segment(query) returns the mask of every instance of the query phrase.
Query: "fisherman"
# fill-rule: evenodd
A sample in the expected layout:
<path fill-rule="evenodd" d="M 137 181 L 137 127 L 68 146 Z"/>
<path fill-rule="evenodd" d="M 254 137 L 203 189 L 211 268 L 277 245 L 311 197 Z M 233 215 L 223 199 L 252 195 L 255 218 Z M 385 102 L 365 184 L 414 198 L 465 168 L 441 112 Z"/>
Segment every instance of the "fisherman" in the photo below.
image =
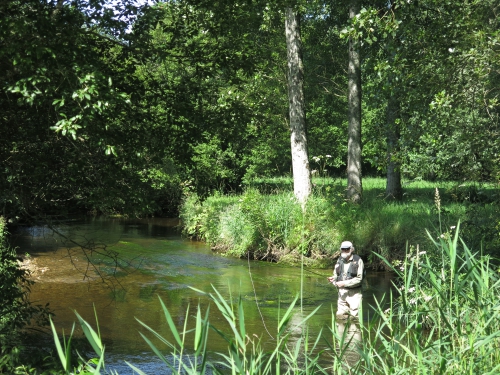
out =
<path fill-rule="evenodd" d="M 338 288 L 338 306 L 336 315 L 338 319 L 346 319 L 350 317 L 358 318 L 358 312 L 361 307 L 362 297 L 362 283 L 364 275 L 364 266 L 363 261 L 360 256 L 354 253 L 355 250 L 353 244 L 349 241 L 343 241 L 340 248 L 341 253 L 334 270 L 333 276 L 328 277 L 328 281 Z"/>

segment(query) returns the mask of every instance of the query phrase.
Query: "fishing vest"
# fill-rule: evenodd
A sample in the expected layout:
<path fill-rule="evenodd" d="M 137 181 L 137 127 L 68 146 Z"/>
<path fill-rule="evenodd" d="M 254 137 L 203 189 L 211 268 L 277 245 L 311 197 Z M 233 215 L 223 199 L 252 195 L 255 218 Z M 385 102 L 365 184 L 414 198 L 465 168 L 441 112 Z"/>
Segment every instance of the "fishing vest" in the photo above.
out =
<path fill-rule="evenodd" d="M 357 276 L 358 272 L 360 256 L 356 254 L 354 254 L 352 260 L 346 273 L 346 277 L 344 280 L 343 276 L 344 262 L 344 258 L 340 257 L 339 258 L 337 262 L 338 267 L 335 267 L 336 277 L 336 281 L 342 281 L 352 279 Z M 363 273 L 362 280 L 364 279 L 366 270 L 364 268 Z"/>

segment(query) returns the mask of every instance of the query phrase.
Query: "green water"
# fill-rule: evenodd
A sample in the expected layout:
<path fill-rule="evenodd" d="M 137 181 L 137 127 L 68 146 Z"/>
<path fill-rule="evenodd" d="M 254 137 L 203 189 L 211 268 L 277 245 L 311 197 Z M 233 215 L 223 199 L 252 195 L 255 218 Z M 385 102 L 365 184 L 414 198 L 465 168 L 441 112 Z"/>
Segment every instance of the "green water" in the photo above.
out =
<path fill-rule="evenodd" d="M 54 322 L 58 329 L 69 332 L 75 319 L 74 309 L 89 322 L 94 323 L 94 306 L 98 314 L 100 330 L 107 348 L 107 363 L 122 374 L 132 374 L 132 370 L 122 365 L 124 358 L 151 374 L 164 372 L 165 367 L 161 365 L 139 334 L 145 331 L 135 319 L 139 319 L 165 336 L 169 337 L 167 325 L 158 298 L 166 304 L 179 327 L 183 326 L 189 306 L 188 327 L 198 305 L 205 311 L 209 304 L 208 298 L 190 288 L 213 293 L 212 286 L 228 299 L 236 300 L 239 294 L 243 297 L 247 334 L 262 337 L 263 342 L 273 343 L 280 308 L 285 310 L 301 289 L 301 267 L 286 267 L 272 263 L 259 262 L 224 257 L 212 252 L 205 244 L 183 238 L 175 227 L 176 221 L 167 219 L 124 220 L 120 219 L 94 219 L 83 222 L 73 222 L 56 227 L 62 236 L 44 227 L 22 228 L 14 241 L 20 252 L 30 254 L 31 261 L 37 267 L 33 277 L 36 283 L 32 289 L 31 300 L 36 304 L 49 303 L 56 314 Z M 310 321 L 308 335 L 316 337 L 322 328 L 331 323 L 331 311 L 336 309 L 336 289 L 325 280 L 332 270 L 312 270 L 303 272 L 302 302 L 298 304 L 295 319 L 300 319 L 300 307 L 306 315 L 320 305 L 320 309 Z M 364 316 L 369 319 L 369 306 L 390 289 L 391 274 L 369 272 L 364 285 Z M 210 350 L 226 352 L 226 344 L 216 333 L 210 332 Z M 222 331 L 227 330 L 224 320 L 212 303 L 210 322 Z M 97 268 L 88 267 L 87 256 L 97 264 Z"/>

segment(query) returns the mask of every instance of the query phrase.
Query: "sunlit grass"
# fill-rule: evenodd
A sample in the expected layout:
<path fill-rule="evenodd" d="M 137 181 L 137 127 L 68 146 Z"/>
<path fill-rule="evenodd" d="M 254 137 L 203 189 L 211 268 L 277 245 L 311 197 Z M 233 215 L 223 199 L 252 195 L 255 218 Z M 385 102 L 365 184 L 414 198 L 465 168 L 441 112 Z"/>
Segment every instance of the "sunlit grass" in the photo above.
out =
<path fill-rule="evenodd" d="M 374 255 L 379 254 L 389 259 L 401 259 L 404 255 L 407 243 L 431 244 L 424 230 L 434 231 L 449 227 L 460 220 L 465 224 L 464 237 L 476 246 L 481 241 L 492 241 L 488 247 L 493 250 L 495 241 L 500 242 L 499 234 L 489 235 L 500 221 L 500 210 L 493 204 L 496 192 L 493 185 L 459 184 L 455 182 L 428 182 L 420 180 L 404 182 L 404 193 L 402 201 L 387 200 L 385 196 L 385 180 L 381 178 L 364 178 L 363 183 L 363 202 L 358 205 L 351 204 L 345 200 L 346 181 L 342 179 L 313 178 L 314 191 L 303 214 L 293 196 L 292 180 L 286 177 L 253 181 L 241 195 L 225 195 L 217 194 L 202 201 L 195 196 L 188 197 L 181 209 L 181 217 L 185 235 L 197 237 L 209 243 L 213 249 L 238 257 L 251 257 L 276 261 L 297 262 L 302 253 L 309 259 L 323 260 L 318 262 L 318 266 L 330 266 L 324 260 L 330 258 L 336 251 L 340 242 L 345 239 L 353 241 L 358 252 L 368 260 L 368 264 L 375 268 L 388 268 Z M 480 221 L 479 211 L 487 213 L 488 222 L 480 222 L 486 233 L 481 237 L 475 236 L 473 229 Z M 434 199 L 436 188 L 440 192 L 441 202 L 439 221 Z"/>

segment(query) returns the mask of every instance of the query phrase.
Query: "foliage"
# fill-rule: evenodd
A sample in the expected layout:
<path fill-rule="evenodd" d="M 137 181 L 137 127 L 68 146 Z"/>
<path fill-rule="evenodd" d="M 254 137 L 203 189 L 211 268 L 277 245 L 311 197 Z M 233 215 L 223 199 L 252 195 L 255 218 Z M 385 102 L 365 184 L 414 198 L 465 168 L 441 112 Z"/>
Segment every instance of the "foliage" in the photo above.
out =
<path fill-rule="evenodd" d="M 286 47 L 282 32 L 285 2 L 249 1 L 179 1 L 140 6 L 126 0 L 110 4 L 103 1 L 4 1 L 0 6 L 0 110 L 0 161 L 0 201 L 4 215 L 26 219 L 47 214 L 67 215 L 82 212 L 177 216 L 183 186 L 188 183 L 203 198 L 215 191 L 239 192 L 255 178 L 290 175 L 291 166 L 286 75 Z M 347 36 L 357 36 L 363 60 L 363 170 L 381 173 L 387 166 L 385 123 L 388 97 L 397 97 L 401 108 L 396 120 L 401 133 L 393 160 L 401 164 L 404 178 L 498 181 L 498 157 L 498 24 L 494 0 L 460 2 L 456 1 L 374 1 L 349 22 L 346 2 L 296 2 L 303 16 L 301 22 L 310 166 L 321 176 L 344 176 L 347 150 L 346 97 Z"/>
<path fill-rule="evenodd" d="M 225 197 L 217 196 L 208 198 L 204 201 L 194 205 L 191 197 L 181 209 L 181 219 L 187 218 L 187 222 L 183 225 L 185 233 L 192 236 L 196 236 L 206 241 L 215 249 L 231 255 L 242 257 L 250 256 L 255 259 L 278 260 L 283 256 L 291 251 L 307 254 L 314 252 L 318 255 L 327 250 L 323 247 L 325 242 L 330 243 L 327 239 L 322 237 L 327 233 L 314 230 L 314 226 L 321 221 L 315 214 L 325 208 L 325 202 L 319 199 L 311 198 L 304 215 L 292 193 L 283 193 L 271 195 L 262 195 L 258 190 L 248 189 L 242 195 Z M 317 243 L 312 238 L 318 239 Z M 325 240 L 321 245 L 320 240 Z"/>
<path fill-rule="evenodd" d="M 432 373 L 445 374 L 472 373 L 478 372 L 492 374 L 498 371 L 498 348 L 500 344 L 498 300 L 500 289 L 498 274 L 489 257 L 473 251 L 459 238 L 460 223 L 449 230 L 440 234 L 437 239 L 428 233 L 435 248 L 410 247 L 403 262 L 396 263 L 391 269 L 398 275 L 400 296 L 392 306 L 381 315 L 383 323 L 376 332 L 380 339 L 382 350 L 372 351 L 374 366 L 381 365 L 384 373 L 389 373 L 391 367 L 404 369 L 409 374 L 419 370 L 421 366 L 431 366 Z M 366 353 L 365 359 L 372 353 Z"/>
<path fill-rule="evenodd" d="M 29 278 L 29 271 L 20 267 L 15 249 L 8 246 L 7 241 L 7 237 L 6 220 L 0 216 L 0 299 L 2 303 L 0 307 L 0 373 L 13 371 L 15 367 L 19 366 L 23 359 L 22 352 L 23 346 L 27 344 L 23 338 L 26 328 L 32 325 L 43 326 L 48 324 L 48 306 L 33 306 L 29 300 L 29 294 L 30 288 L 33 283 Z"/>
<path fill-rule="evenodd" d="M 362 10 L 352 25 L 344 30 L 345 35 L 358 35 L 365 44 L 364 52 L 367 56 L 364 71 L 367 77 L 364 89 L 365 96 L 366 130 L 368 134 L 370 159 L 374 160 L 374 142 L 380 142 L 386 135 L 379 130 L 386 120 L 384 111 L 390 98 L 397 98 L 400 107 L 397 114 L 397 124 L 400 129 L 399 150 L 395 156 L 397 161 L 402 164 L 402 171 L 409 179 L 414 177 L 465 180 L 496 180 L 496 141 L 498 130 L 498 92 L 496 85 L 498 78 L 498 49 L 492 46 L 498 45 L 498 31 L 495 7 L 491 1 L 445 2 L 430 0 L 413 2 L 395 0 L 388 3 L 381 3 Z M 384 168 L 386 161 L 378 157 L 379 168 Z"/>
<path fill-rule="evenodd" d="M 86 321 L 76 312 L 75 312 L 82 330 L 88 343 L 91 345 L 92 349 L 97 357 L 96 358 L 86 359 L 77 350 L 77 365 L 72 364 L 74 359 L 72 342 L 75 327 L 74 323 L 69 337 L 64 336 L 63 331 L 62 344 L 60 340 L 52 320 L 50 322 L 51 327 L 57 354 L 63 369 L 63 374 L 72 374 L 76 373 L 84 375 L 94 374 L 99 375 L 105 368 L 104 358 L 105 352 L 105 346 L 102 342 L 97 319 L 97 313 L 95 315 L 97 326 L 97 332 L 93 329 L 91 325 Z M 105 372 L 117 375 L 115 371 Z"/>
<path fill-rule="evenodd" d="M 112 9 L 103 7 L 103 2 L 49 2 L 33 0 L 5 2 L 0 6 L 1 20 L 0 26 L 1 84 L 0 106 L 4 115 L 0 118 L 2 168 L 0 176 L 0 196 L 3 212 L 9 216 L 28 220 L 48 214 L 59 215 L 86 212 L 122 213 L 134 215 L 168 212 L 170 206 L 177 207 L 180 196 L 178 174 L 169 158 L 159 154 L 155 144 L 145 140 L 150 138 L 143 112 L 139 106 L 140 86 L 133 74 L 135 67 L 132 50 L 124 39 L 134 12 L 141 12 L 136 6 L 115 2 Z M 120 12 L 124 18 L 117 20 L 113 9 Z M 177 211 L 170 208 L 171 214 Z"/>
<path fill-rule="evenodd" d="M 404 259 L 407 242 L 429 246 L 430 242 L 424 233 L 426 229 L 439 230 L 440 222 L 436 219 L 435 190 L 436 184 L 423 181 L 409 181 L 405 183 L 405 195 L 401 203 L 384 201 L 384 179 L 365 178 L 364 203 L 354 206 L 345 201 L 345 181 L 315 177 L 313 195 L 303 214 L 291 195 L 291 179 L 267 179 L 253 180 L 243 194 L 227 195 L 216 194 L 202 201 L 195 195 L 188 195 L 181 209 L 182 224 L 185 234 L 205 240 L 215 249 L 229 255 L 247 257 L 249 253 L 254 258 L 296 263 L 300 260 L 299 254 L 304 254 L 309 259 L 325 265 L 337 251 L 339 243 L 347 237 L 354 242 L 358 253 L 367 259 L 367 264 L 374 269 L 387 267 L 376 254 L 381 255 L 389 260 Z M 495 204 L 471 203 L 468 209 L 458 199 L 458 192 L 465 191 L 452 182 L 442 182 L 437 185 L 443 190 L 439 212 L 442 225 L 448 226 L 460 219 L 468 224 L 464 233 L 466 240 L 479 246 L 482 241 L 489 254 L 495 254 L 495 244 L 498 240 L 497 231 L 498 218 Z M 495 200 L 496 189 L 485 184 L 480 195 L 484 201 Z M 480 230 L 473 229 L 480 219 Z"/>

